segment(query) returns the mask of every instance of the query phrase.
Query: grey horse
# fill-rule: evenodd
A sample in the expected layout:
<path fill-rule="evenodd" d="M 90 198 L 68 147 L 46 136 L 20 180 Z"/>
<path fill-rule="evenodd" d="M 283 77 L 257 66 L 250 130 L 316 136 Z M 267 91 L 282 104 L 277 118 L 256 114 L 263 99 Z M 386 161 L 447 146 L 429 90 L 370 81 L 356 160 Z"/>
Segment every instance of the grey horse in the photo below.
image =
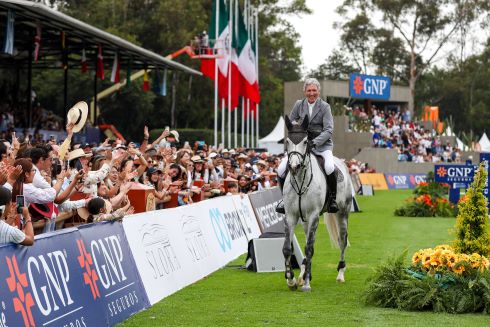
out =
<path fill-rule="evenodd" d="M 288 287 L 292 290 L 296 290 L 298 286 L 302 286 L 302 291 L 311 291 L 310 282 L 312 278 L 311 268 L 316 232 L 319 222 L 319 216 L 323 213 L 327 192 L 326 180 L 315 155 L 310 152 L 307 130 L 308 124 L 307 115 L 301 124 L 293 124 L 286 114 L 285 120 L 288 131 L 288 137 L 286 141 L 286 148 L 288 156 L 288 174 L 285 181 L 283 194 L 286 214 L 285 227 L 285 240 L 283 248 L 283 252 L 285 259 L 285 276 Z M 347 231 L 349 214 L 353 198 L 351 182 L 346 165 L 340 159 L 333 157 L 338 176 L 337 180 L 338 184 L 336 200 L 339 208 L 338 212 L 334 214 L 325 214 L 325 222 L 332 244 L 340 248 L 340 259 L 338 269 L 337 282 L 344 282 L 345 264 L 345 250 L 348 244 Z M 294 276 L 291 262 L 292 250 L 292 239 L 296 225 L 301 220 L 306 237 L 305 258 L 301 264 L 301 269 L 298 281 Z"/>

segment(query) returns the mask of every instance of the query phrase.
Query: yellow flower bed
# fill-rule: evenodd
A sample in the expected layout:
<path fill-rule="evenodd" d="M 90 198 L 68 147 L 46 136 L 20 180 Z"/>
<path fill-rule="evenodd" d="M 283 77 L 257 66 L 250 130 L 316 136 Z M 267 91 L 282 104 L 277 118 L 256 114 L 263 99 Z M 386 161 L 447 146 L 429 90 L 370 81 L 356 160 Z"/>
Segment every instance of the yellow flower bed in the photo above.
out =
<path fill-rule="evenodd" d="M 433 248 L 423 249 L 416 252 L 412 258 L 412 266 L 421 268 L 429 273 L 434 273 L 438 272 L 451 271 L 459 275 L 463 274 L 466 269 L 475 269 L 482 272 L 488 269 L 490 264 L 489 260 L 484 256 L 479 255 L 477 252 L 470 255 L 455 253 L 453 248 L 448 245 L 440 245 Z"/>

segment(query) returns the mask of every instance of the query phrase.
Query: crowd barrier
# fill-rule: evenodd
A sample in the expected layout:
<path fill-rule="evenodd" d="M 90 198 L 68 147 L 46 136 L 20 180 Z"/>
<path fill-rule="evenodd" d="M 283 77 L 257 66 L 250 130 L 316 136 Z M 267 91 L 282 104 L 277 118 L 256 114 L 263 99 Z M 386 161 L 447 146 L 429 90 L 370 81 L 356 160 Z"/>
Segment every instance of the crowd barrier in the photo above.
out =
<path fill-rule="evenodd" d="M 420 183 L 426 181 L 426 174 L 410 173 L 406 174 L 402 173 L 360 173 L 359 176 L 360 183 L 363 185 L 372 185 L 375 190 L 402 189 L 413 189 Z"/>
<path fill-rule="evenodd" d="M 67 326 L 72 327 L 111 326 L 152 305 L 171 294 L 199 280 L 217 270 L 246 252 L 249 240 L 261 236 L 261 226 L 272 226 L 280 220 L 270 216 L 272 203 L 277 201 L 277 188 L 243 196 L 225 196 L 182 207 L 136 214 L 124 218 L 122 222 L 110 222 L 85 225 L 36 236 L 35 246 L 3 245 L 0 249 L 0 326 Z M 262 199 L 260 206 L 254 207 L 251 198 Z"/>

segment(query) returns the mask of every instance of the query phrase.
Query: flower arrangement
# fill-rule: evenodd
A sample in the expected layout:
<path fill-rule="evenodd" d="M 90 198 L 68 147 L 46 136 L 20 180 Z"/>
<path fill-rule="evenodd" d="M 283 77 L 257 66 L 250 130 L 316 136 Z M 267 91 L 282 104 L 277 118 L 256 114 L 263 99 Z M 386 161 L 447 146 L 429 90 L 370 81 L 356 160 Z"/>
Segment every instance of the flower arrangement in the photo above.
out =
<path fill-rule="evenodd" d="M 375 274 L 370 278 L 367 290 L 364 295 L 366 303 L 382 307 L 397 308 L 407 310 L 431 310 L 437 312 L 462 313 L 479 312 L 490 313 L 490 264 L 488 256 L 490 256 L 490 234 L 487 230 L 488 213 L 486 200 L 483 195 L 483 190 L 487 177 L 485 166 L 481 164 L 467 193 L 458 204 L 458 215 L 454 233 L 457 237 L 452 246 L 442 245 L 417 251 L 413 254 L 410 265 L 405 264 L 406 250 L 401 256 L 390 260 L 377 268 Z M 414 202 L 420 203 L 428 207 L 434 205 L 434 198 L 426 193 L 422 188 L 430 188 L 430 185 L 422 185 Z"/>
<path fill-rule="evenodd" d="M 490 263 L 488 258 L 477 253 L 473 253 L 470 255 L 462 253 L 455 253 L 453 248 L 448 245 L 439 245 L 434 248 L 424 249 L 415 252 L 412 258 L 412 269 L 425 272 L 433 275 L 448 272 L 463 276 L 468 276 L 473 274 L 477 271 L 482 272 L 488 270 Z"/>
<path fill-rule="evenodd" d="M 422 182 L 417 185 L 413 192 L 415 196 L 408 198 L 405 205 L 395 210 L 395 216 L 421 217 L 455 217 L 457 213 L 457 207 L 449 202 L 446 197 L 448 193 L 449 185 L 444 183 L 428 182 Z"/>

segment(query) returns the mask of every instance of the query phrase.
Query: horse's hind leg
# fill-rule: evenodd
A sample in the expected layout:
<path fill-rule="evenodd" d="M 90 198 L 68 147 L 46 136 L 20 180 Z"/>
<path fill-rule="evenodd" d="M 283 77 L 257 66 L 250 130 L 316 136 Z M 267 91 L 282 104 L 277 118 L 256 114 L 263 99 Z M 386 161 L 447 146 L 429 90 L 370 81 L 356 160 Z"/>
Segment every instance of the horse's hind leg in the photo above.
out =
<path fill-rule="evenodd" d="M 291 227 L 287 219 L 285 221 L 285 239 L 283 247 L 283 254 L 285 258 L 285 277 L 287 281 L 287 284 L 290 290 L 297 290 L 297 284 L 292 266 L 291 259 L 293 251 L 292 245 L 292 241 L 294 233 L 294 223 Z"/>
<path fill-rule="evenodd" d="M 339 240 L 340 256 L 340 260 L 337 267 L 338 273 L 336 280 L 343 283 L 345 280 L 344 274 L 346 269 L 345 256 L 345 250 L 347 246 L 348 242 L 348 212 L 344 209 L 337 212 L 336 217 L 338 222 L 339 230 Z"/>
<path fill-rule="evenodd" d="M 306 229 L 305 225 L 305 232 L 307 239 L 305 250 L 305 258 L 303 261 L 301 269 L 300 283 L 302 286 L 302 291 L 307 292 L 311 291 L 310 281 L 312 280 L 312 268 L 311 270 L 312 259 L 314 252 L 314 247 L 316 232 L 318 226 L 319 220 L 318 214 L 309 217 L 309 223 Z"/>

